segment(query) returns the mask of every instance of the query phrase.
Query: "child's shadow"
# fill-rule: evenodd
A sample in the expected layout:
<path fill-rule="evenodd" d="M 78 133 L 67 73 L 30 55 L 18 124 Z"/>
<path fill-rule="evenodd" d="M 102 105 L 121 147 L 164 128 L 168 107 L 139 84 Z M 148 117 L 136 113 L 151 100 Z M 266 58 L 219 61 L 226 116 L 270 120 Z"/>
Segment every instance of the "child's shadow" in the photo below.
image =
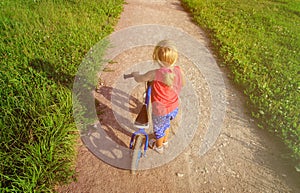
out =
<path fill-rule="evenodd" d="M 104 126 L 107 134 L 111 139 L 120 145 L 128 147 L 129 141 L 125 144 L 122 140 L 125 134 L 130 140 L 132 133 L 123 128 L 121 125 L 132 125 L 133 120 L 130 120 L 119 113 L 115 111 L 110 107 L 102 102 L 96 96 L 95 100 L 96 110 L 101 126 Z M 111 87 L 103 86 L 96 90 L 97 94 L 105 98 L 105 100 L 109 101 L 119 108 L 130 112 L 137 115 L 142 107 L 143 103 L 137 99 L 118 89 L 115 89 Z M 116 119 L 116 117 L 121 117 L 122 123 L 119 123 L 121 119 Z M 127 106 L 129 101 L 130 106 Z M 112 100 L 113 97 L 113 102 Z"/>

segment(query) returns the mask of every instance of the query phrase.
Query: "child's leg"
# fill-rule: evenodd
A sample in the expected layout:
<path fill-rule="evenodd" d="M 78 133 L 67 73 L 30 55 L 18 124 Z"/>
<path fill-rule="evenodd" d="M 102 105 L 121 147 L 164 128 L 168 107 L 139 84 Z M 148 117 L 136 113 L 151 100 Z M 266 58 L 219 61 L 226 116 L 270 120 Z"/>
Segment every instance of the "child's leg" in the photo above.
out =
<path fill-rule="evenodd" d="M 165 133 L 164 137 L 162 137 L 158 139 L 156 139 L 156 143 L 155 141 L 156 147 L 160 148 L 161 146 L 162 148 L 163 143 L 167 142 L 169 133 L 169 129 L 170 128 L 166 129 L 164 133 Z"/>
<path fill-rule="evenodd" d="M 167 143 L 170 130 L 170 124 L 171 120 L 173 120 L 176 116 L 178 112 L 178 108 L 174 110 L 174 111 L 167 115 L 167 120 L 166 125 L 169 127 L 165 130 L 164 134 L 166 135 L 164 135 L 162 143 Z"/>
<path fill-rule="evenodd" d="M 154 134 L 156 139 L 155 144 L 156 147 L 158 148 L 162 147 L 164 138 L 165 135 L 164 130 L 163 128 L 165 123 L 166 117 L 164 116 L 158 116 L 152 115 L 153 127 Z"/>
<path fill-rule="evenodd" d="M 174 110 L 174 111 L 167 115 L 163 116 L 158 116 L 152 115 L 153 127 L 156 138 L 155 146 L 159 148 L 163 146 L 163 143 L 166 143 L 168 139 L 170 129 L 170 121 L 176 117 L 178 110 L 178 108 Z M 167 128 L 164 132 L 162 128 L 166 128 L 167 126 Z"/>
<path fill-rule="evenodd" d="M 164 137 L 157 139 L 156 140 L 155 144 L 157 148 L 158 148 L 162 147 L 163 143 Z"/>
<path fill-rule="evenodd" d="M 163 143 L 167 142 L 169 134 L 169 129 L 170 128 L 166 129 L 164 133 L 165 135 L 162 137 L 158 139 L 157 138 L 155 143 L 157 148 L 158 147 L 159 148 L 160 147 L 164 144 Z"/>
<path fill-rule="evenodd" d="M 163 143 L 167 142 L 168 140 L 169 133 L 170 129 L 168 128 L 167 130 L 166 128 L 165 135 L 163 138 Z"/>

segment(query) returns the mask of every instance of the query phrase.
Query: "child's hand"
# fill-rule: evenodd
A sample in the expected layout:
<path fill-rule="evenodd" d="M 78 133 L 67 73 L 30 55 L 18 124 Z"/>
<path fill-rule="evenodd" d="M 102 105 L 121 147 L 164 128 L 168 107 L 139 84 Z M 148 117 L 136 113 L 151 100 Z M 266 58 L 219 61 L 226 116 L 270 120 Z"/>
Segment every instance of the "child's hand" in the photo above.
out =
<path fill-rule="evenodd" d="M 155 74 L 155 70 L 150 70 L 152 71 L 148 71 L 147 73 L 141 75 L 139 72 L 132 72 L 131 74 L 134 78 L 136 82 L 145 82 L 154 80 Z"/>

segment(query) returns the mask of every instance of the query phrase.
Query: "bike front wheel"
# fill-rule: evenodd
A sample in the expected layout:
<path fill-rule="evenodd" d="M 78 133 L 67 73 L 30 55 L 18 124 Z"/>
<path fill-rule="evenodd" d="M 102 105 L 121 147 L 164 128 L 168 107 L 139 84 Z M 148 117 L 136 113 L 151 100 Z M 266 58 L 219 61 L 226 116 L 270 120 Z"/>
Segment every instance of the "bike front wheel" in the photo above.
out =
<path fill-rule="evenodd" d="M 140 135 L 137 135 L 135 141 L 133 148 L 133 151 L 131 165 L 131 173 L 134 174 L 135 174 L 135 171 L 138 170 L 139 162 L 142 155 L 142 153 L 143 147 L 142 149 L 143 144 L 144 136 Z"/>

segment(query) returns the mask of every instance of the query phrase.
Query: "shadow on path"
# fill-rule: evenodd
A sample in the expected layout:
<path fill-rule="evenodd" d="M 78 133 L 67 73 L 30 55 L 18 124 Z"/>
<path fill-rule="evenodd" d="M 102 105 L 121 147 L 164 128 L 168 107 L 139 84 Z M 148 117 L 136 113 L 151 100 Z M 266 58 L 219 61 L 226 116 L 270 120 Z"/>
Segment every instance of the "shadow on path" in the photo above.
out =
<path fill-rule="evenodd" d="M 103 86 L 96 90 L 98 96 L 95 100 L 96 110 L 101 126 L 106 132 L 109 137 L 118 144 L 123 146 L 128 147 L 130 138 L 132 133 L 122 127 L 125 125 L 130 128 L 133 124 L 133 119 L 131 120 L 117 112 L 112 110 L 112 108 L 97 98 L 104 98 L 105 100 L 110 102 L 118 107 L 130 112 L 127 113 L 132 113 L 136 116 L 142 107 L 143 103 L 142 103 L 137 99 L 118 89 L 115 89 L 111 87 Z M 125 144 L 123 141 L 124 136 L 121 134 L 128 136 L 128 144 Z M 121 117 L 121 124 L 120 119 L 116 119 L 116 117 Z M 127 106 L 128 102 L 130 105 L 129 107 Z M 114 99 L 112 102 L 112 98 Z M 130 101 L 127 100 L 130 99 Z"/>

